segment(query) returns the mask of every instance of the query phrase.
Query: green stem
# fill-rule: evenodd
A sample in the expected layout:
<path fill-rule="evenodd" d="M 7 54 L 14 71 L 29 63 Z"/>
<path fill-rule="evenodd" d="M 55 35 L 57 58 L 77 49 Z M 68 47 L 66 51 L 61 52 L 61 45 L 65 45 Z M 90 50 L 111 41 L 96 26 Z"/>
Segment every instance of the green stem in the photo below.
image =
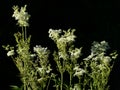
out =
<path fill-rule="evenodd" d="M 80 90 L 82 90 L 81 85 L 82 87 L 81 82 L 81 77 L 80 76 L 78 77 L 79 81 Z"/>
<path fill-rule="evenodd" d="M 77 78 L 79 78 L 79 85 L 81 81 L 80 77 Z"/>
<path fill-rule="evenodd" d="M 26 88 L 26 78 L 25 73 L 26 75 L 25 70 L 25 64 L 24 66 L 24 77 L 23 75 L 24 81 L 24 90 L 28 90 Z"/>
<path fill-rule="evenodd" d="M 26 83 L 24 78 L 24 89 L 24 90 L 28 90 L 26 88 L 26 84 L 25 83 Z"/>
<path fill-rule="evenodd" d="M 59 90 L 59 86 L 57 84 L 56 89 L 57 90 Z"/>
<path fill-rule="evenodd" d="M 70 72 L 70 88 L 72 85 L 72 72 Z"/>
<path fill-rule="evenodd" d="M 63 80 L 63 70 L 61 73 L 61 90 L 62 90 Z"/>
<path fill-rule="evenodd" d="M 22 37 L 24 41 L 24 28 L 22 26 Z"/>
<path fill-rule="evenodd" d="M 50 84 L 51 76 L 48 82 L 48 84 L 46 90 L 48 90 Z"/>
<path fill-rule="evenodd" d="M 25 40 L 27 40 L 27 31 L 25 26 Z"/>

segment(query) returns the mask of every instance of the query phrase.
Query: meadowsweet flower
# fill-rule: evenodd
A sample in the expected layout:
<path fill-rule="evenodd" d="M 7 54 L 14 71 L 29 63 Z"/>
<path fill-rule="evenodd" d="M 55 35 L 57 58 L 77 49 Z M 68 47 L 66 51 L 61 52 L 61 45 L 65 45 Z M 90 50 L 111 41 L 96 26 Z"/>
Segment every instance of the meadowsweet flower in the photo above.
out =
<path fill-rule="evenodd" d="M 109 64 L 111 60 L 112 59 L 108 56 L 106 56 L 103 58 L 103 62 L 106 64 Z"/>
<path fill-rule="evenodd" d="M 75 41 L 76 36 L 73 34 L 74 30 L 70 32 L 70 30 L 66 31 L 64 31 L 65 34 L 60 37 L 57 41 L 59 43 L 70 43 Z"/>
<path fill-rule="evenodd" d="M 109 50 L 109 46 L 107 42 L 106 41 L 102 41 L 99 43 L 94 41 L 91 48 L 91 53 L 95 54 L 96 55 L 106 51 L 108 48 Z"/>
<path fill-rule="evenodd" d="M 41 45 L 35 45 L 37 46 L 33 48 L 34 52 L 35 52 L 42 55 L 47 55 L 48 53 L 47 47 L 45 48 L 41 47 Z"/>
<path fill-rule="evenodd" d="M 80 69 L 78 65 L 76 65 L 75 68 L 72 69 L 75 71 L 74 76 L 78 76 L 76 77 L 82 76 L 85 72 L 85 70 L 81 68 Z"/>
<path fill-rule="evenodd" d="M 116 51 L 114 51 L 114 52 L 110 54 L 110 55 L 112 59 L 116 59 L 118 55 Z"/>
<path fill-rule="evenodd" d="M 52 70 L 50 67 L 50 66 L 46 67 L 38 67 L 38 71 L 42 74 L 46 72 L 48 75 Z"/>
<path fill-rule="evenodd" d="M 7 56 L 11 56 L 15 54 L 14 51 L 15 50 L 10 50 L 12 51 L 8 51 Z"/>
<path fill-rule="evenodd" d="M 53 69 L 49 68 L 46 70 L 46 73 L 50 73 L 52 70 Z"/>
<path fill-rule="evenodd" d="M 78 64 L 72 69 L 76 71 L 79 70 L 79 65 Z"/>
<path fill-rule="evenodd" d="M 44 69 L 45 68 L 38 68 L 38 71 L 42 73 Z"/>
<path fill-rule="evenodd" d="M 93 61 L 100 61 L 104 59 L 104 54 L 106 53 L 102 52 L 104 53 L 101 53 L 97 55 L 92 58 Z"/>
<path fill-rule="evenodd" d="M 108 48 L 109 50 L 109 46 L 107 42 L 106 41 L 102 41 L 99 43 L 94 41 L 92 44 L 91 50 L 91 54 L 86 58 L 82 59 L 85 60 L 91 60 L 91 59 L 96 61 L 99 60 L 103 59 L 105 53 Z"/>
<path fill-rule="evenodd" d="M 58 52 L 59 58 L 65 59 L 67 56 L 68 55 L 61 52 Z"/>
<path fill-rule="evenodd" d="M 63 44 L 61 43 L 66 43 L 67 42 L 66 38 L 62 37 L 58 39 L 57 42 Z"/>
<path fill-rule="evenodd" d="M 75 41 L 75 37 L 77 36 L 74 35 L 70 35 L 66 37 L 66 42 L 71 42 Z"/>
<path fill-rule="evenodd" d="M 36 54 L 31 54 L 30 57 L 32 57 L 32 58 L 36 56 Z"/>
<path fill-rule="evenodd" d="M 103 55 L 106 53 L 102 53 L 92 58 L 92 60 L 96 61 L 100 61 L 101 62 L 102 60 L 103 63 L 108 65 L 110 63 L 111 59 L 111 57 Z"/>
<path fill-rule="evenodd" d="M 63 37 L 59 38 L 57 42 L 62 43 L 67 43 L 75 41 L 75 39 L 74 41 L 75 36 L 70 36 L 66 37 Z"/>
<path fill-rule="evenodd" d="M 67 31 L 63 31 L 64 33 L 64 35 L 59 35 L 63 32 L 62 31 L 61 29 L 57 30 L 55 30 L 49 29 L 49 33 L 48 31 L 49 35 L 49 37 L 54 40 L 57 40 L 57 43 L 67 43 L 75 41 L 74 39 L 77 37 L 73 34 L 75 30 L 70 31 L 70 29 Z"/>
<path fill-rule="evenodd" d="M 72 58 L 77 58 L 75 59 L 79 58 L 81 51 L 81 47 L 80 49 L 76 48 L 74 49 L 76 50 L 69 51 L 71 55 Z"/>
<path fill-rule="evenodd" d="M 49 32 L 49 37 L 54 40 L 58 39 L 59 38 L 59 34 L 62 32 L 61 29 L 57 30 L 49 29 L 48 34 Z"/>
<path fill-rule="evenodd" d="M 19 7 L 17 6 L 13 6 L 14 13 L 13 13 L 12 17 L 15 17 L 15 20 L 18 20 L 18 24 L 20 27 L 25 26 L 23 27 L 29 26 L 28 21 L 30 17 L 30 16 L 26 11 L 26 6 L 27 6 L 26 4 L 23 8 L 22 6 L 19 12 Z"/>
<path fill-rule="evenodd" d="M 77 70 L 74 74 L 74 76 L 78 76 L 78 77 L 83 75 L 85 72 L 84 70 L 80 68 L 78 72 Z"/>

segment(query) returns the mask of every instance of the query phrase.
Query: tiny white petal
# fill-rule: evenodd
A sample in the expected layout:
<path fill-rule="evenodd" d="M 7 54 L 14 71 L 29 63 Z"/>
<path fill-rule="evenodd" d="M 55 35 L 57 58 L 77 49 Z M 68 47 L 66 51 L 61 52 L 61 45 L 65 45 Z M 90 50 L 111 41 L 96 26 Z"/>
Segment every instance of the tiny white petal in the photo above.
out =
<path fill-rule="evenodd" d="M 8 51 L 7 56 L 11 56 L 15 54 L 14 51 L 15 50 L 10 50 L 12 51 Z"/>

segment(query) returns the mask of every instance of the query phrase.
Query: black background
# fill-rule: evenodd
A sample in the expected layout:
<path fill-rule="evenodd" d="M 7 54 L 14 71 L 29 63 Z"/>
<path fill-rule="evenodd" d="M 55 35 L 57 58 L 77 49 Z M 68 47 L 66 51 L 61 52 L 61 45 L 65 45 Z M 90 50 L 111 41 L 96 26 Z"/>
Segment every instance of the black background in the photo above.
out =
<path fill-rule="evenodd" d="M 0 0 L 0 90 L 8 90 L 8 85 L 15 84 L 19 85 L 18 81 L 19 79 L 15 76 L 17 75 L 18 71 L 12 61 L 6 55 L 6 53 L 2 47 L 2 45 L 10 44 L 14 46 L 15 42 L 13 35 L 13 34 L 21 29 L 16 26 L 16 22 L 12 16 L 13 12 L 12 7 L 14 5 L 24 6 L 24 4 L 28 4 L 27 8 L 28 12 L 31 16 L 29 23 L 30 23 L 30 27 L 28 29 L 28 33 L 32 35 L 32 42 L 31 40 L 32 45 L 40 44 L 44 46 L 48 46 L 49 48 L 54 49 L 54 48 L 55 47 L 51 46 L 53 42 L 48 38 L 48 32 L 49 28 L 58 29 L 64 29 L 66 30 L 70 28 L 72 29 L 76 29 L 75 35 L 77 36 L 76 43 L 78 46 L 82 46 L 84 51 L 86 55 L 87 53 L 85 52 L 89 52 L 91 44 L 94 41 L 99 41 L 106 40 L 109 44 L 111 48 L 111 50 L 117 50 L 119 54 L 120 50 L 120 42 L 119 38 L 120 34 L 120 13 L 119 15 L 120 9 L 120 1 L 114 0 L 95 0 L 97 1 L 91 0 L 78 0 L 80 1 L 72 0 L 74 1 L 67 0 L 61 1 L 63 0 L 51 0 L 47 1 L 37 0 Z M 120 90 L 120 86 L 119 88 L 120 82 L 120 68 L 119 55 L 116 62 L 112 72 L 110 81 L 112 90 Z"/>

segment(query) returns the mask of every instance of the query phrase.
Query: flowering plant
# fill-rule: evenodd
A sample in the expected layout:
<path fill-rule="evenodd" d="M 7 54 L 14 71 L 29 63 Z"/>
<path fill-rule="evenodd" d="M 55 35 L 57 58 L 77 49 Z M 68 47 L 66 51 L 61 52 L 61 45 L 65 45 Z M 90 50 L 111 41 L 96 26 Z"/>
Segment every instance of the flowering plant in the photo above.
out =
<path fill-rule="evenodd" d="M 17 20 L 20 27 L 22 27 L 22 32 L 18 32 L 14 34 L 17 45 L 14 47 L 9 45 L 5 46 L 2 47 L 9 52 L 7 52 L 7 56 L 11 57 L 20 72 L 20 78 L 23 84 L 21 87 L 13 86 L 14 90 L 47 90 L 51 88 L 51 86 L 57 90 L 64 90 L 62 89 L 69 90 L 108 90 L 109 88 L 108 82 L 110 73 L 114 64 L 113 60 L 117 58 L 117 53 L 115 52 L 108 54 L 107 53 L 107 49 L 109 49 L 109 44 L 105 41 L 97 42 L 93 42 L 92 45 L 91 50 L 91 54 L 87 57 L 83 59 L 79 57 L 82 55 L 81 50 L 82 52 L 82 47 L 77 48 L 74 44 L 76 36 L 74 35 L 75 29 L 61 30 L 62 29 L 57 30 L 49 29 L 48 34 L 49 32 L 49 37 L 53 40 L 57 47 L 57 50 L 56 50 L 52 53 L 50 51 L 47 47 L 42 47 L 41 45 L 37 45 L 33 47 L 33 51 L 30 51 L 30 44 L 31 36 L 27 37 L 27 34 L 26 27 L 29 26 L 28 21 L 30 16 L 26 11 L 26 4 L 23 8 L 22 6 L 19 12 L 19 6 L 14 6 L 13 8 L 14 12 L 13 17 Z M 50 62 L 50 59 L 53 59 L 56 67 L 54 68 L 51 67 L 53 63 Z M 66 74 L 69 78 L 65 81 L 64 77 L 65 77 Z M 48 57 L 52 54 L 53 58 Z M 56 72 L 53 71 L 56 70 Z"/>

